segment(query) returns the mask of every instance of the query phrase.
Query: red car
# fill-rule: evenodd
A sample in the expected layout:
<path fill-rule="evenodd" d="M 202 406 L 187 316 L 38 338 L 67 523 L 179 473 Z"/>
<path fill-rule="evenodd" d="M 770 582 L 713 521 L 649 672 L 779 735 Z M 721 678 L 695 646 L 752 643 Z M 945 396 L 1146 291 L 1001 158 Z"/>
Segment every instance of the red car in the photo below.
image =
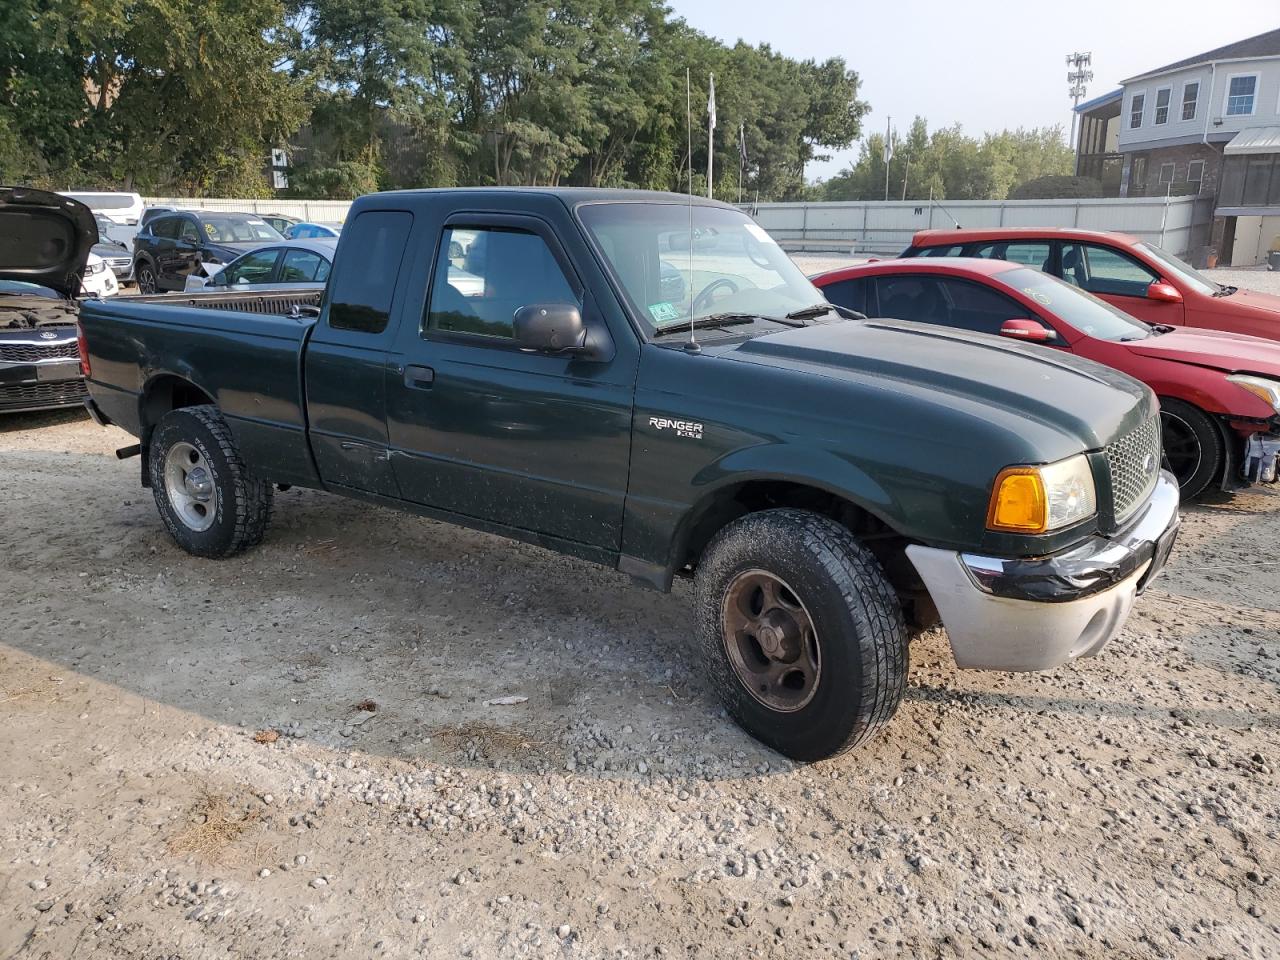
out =
<path fill-rule="evenodd" d="M 1218 331 L 1181 329 L 1144 323 L 1039 269 L 1006 261 L 933 257 L 868 263 L 825 273 L 812 279 L 831 303 L 874 317 L 895 318 L 982 332 L 1070 352 L 1117 369 L 1149 385 L 1161 399 L 1165 456 L 1186 497 L 1194 497 L 1216 482 L 1225 490 L 1240 480 L 1274 481 L 1280 452 L 1280 343 Z"/>
<path fill-rule="evenodd" d="M 1280 297 L 1257 293 L 1215 283 L 1176 257 L 1154 245 L 1126 234 L 1083 230 L 1003 228 L 922 231 L 916 234 L 902 257 L 964 256 L 1008 260 L 1041 269 L 1097 296 L 1147 323 L 1214 329 L 1280 341 Z"/>

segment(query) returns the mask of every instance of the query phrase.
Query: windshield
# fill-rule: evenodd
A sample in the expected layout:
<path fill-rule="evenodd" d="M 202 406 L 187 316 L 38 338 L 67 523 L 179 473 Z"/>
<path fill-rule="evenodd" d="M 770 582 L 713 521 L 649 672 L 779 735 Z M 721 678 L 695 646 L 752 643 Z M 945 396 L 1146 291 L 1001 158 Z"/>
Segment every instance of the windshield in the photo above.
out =
<path fill-rule="evenodd" d="M 580 217 L 621 284 L 636 313 L 645 321 L 651 333 L 689 323 L 691 307 L 694 319 L 723 314 L 747 314 L 777 319 L 825 300 L 763 228 L 737 210 L 697 205 L 692 206 L 693 228 L 690 232 L 690 208 L 682 204 L 625 202 L 582 205 Z M 733 327 L 733 332 L 741 334 L 744 327 Z"/>
<path fill-rule="evenodd" d="M 1037 270 L 1023 267 L 1000 274 L 999 279 L 1011 287 L 1018 290 L 1081 332 L 1093 338 L 1114 341 L 1144 339 L 1152 335 L 1152 328 L 1091 294 L 1063 281 Z"/>
<path fill-rule="evenodd" d="M 7 294 L 11 295 L 44 297 L 54 299 L 63 299 L 58 293 L 50 288 L 30 282 L 0 279 L 0 295 Z"/>
<path fill-rule="evenodd" d="M 1210 280 L 1190 265 L 1159 247 L 1142 241 L 1139 246 L 1159 262 L 1170 273 L 1175 275 L 1186 284 L 1201 293 L 1211 295 L 1220 292 L 1220 285 Z"/>
<path fill-rule="evenodd" d="M 266 241 L 283 239 L 282 235 L 263 220 L 257 217 L 229 215 L 202 216 L 203 229 L 209 240 L 215 242 L 237 242 L 262 240 Z"/>

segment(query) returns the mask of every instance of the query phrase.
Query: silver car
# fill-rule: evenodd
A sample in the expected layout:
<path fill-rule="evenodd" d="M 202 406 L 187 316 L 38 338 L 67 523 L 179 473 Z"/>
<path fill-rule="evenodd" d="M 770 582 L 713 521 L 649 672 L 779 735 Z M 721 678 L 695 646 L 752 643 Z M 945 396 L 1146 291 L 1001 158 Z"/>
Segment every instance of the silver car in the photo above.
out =
<path fill-rule="evenodd" d="M 188 275 L 185 282 L 185 291 L 266 290 L 286 288 L 293 289 L 312 287 L 322 289 L 330 272 L 337 243 L 337 239 L 321 238 L 317 239 L 290 240 L 267 244 L 245 253 L 224 265 L 205 264 L 203 268 L 215 270 L 211 276 Z"/>

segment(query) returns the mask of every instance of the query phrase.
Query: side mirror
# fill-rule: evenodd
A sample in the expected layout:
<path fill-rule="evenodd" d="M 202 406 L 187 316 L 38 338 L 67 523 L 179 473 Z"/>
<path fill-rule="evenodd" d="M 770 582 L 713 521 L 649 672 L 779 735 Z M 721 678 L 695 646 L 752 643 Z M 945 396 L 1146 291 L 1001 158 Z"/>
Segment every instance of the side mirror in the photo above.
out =
<path fill-rule="evenodd" d="M 514 339 L 519 349 L 543 353 L 569 353 L 584 350 L 587 342 L 587 329 L 578 306 L 570 303 L 542 303 L 523 306 L 516 310 L 513 319 Z"/>
<path fill-rule="evenodd" d="M 1014 339 L 1042 343 L 1057 340 L 1057 333 L 1035 320 L 1019 318 L 1004 321 L 1000 330 L 1000 335 Z"/>
<path fill-rule="evenodd" d="M 1176 287 L 1169 283 L 1162 281 L 1157 281 L 1150 284 L 1147 290 L 1146 298 L 1152 301 L 1168 303 L 1183 303 L 1183 297 Z"/>

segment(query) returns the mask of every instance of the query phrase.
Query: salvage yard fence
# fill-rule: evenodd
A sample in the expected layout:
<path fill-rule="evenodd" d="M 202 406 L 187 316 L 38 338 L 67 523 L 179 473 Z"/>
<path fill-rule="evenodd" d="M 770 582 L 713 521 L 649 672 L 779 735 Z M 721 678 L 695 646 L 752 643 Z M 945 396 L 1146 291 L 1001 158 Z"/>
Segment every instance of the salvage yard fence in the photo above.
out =
<path fill-rule="evenodd" d="M 921 201 L 821 202 L 817 203 L 779 202 L 743 206 L 782 247 L 790 252 L 832 252 L 864 254 L 894 254 L 906 247 L 917 230 L 961 226 L 968 228 L 1001 227 L 1064 227 L 1125 232 L 1154 243 L 1178 255 L 1192 255 L 1208 241 L 1208 227 L 1212 214 L 1212 202 L 1194 197 L 1168 198 L 1121 198 L 1060 200 L 948 201 L 944 203 Z M 144 197 L 145 205 L 196 209 L 285 214 L 313 222 L 342 223 L 352 201 L 328 200 Z"/>
<path fill-rule="evenodd" d="M 1122 198 L 1058 200 L 950 201 L 943 203 L 924 201 L 821 202 L 817 203 L 788 202 L 760 203 L 746 208 L 782 247 L 791 252 L 825 252 L 894 254 L 908 246 L 915 231 L 927 229 L 970 228 L 1013 227 L 1061 227 L 1124 232 L 1156 244 L 1178 255 L 1190 254 L 1207 242 L 1213 202 L 1193 197 L 1166 198 Z"/>

